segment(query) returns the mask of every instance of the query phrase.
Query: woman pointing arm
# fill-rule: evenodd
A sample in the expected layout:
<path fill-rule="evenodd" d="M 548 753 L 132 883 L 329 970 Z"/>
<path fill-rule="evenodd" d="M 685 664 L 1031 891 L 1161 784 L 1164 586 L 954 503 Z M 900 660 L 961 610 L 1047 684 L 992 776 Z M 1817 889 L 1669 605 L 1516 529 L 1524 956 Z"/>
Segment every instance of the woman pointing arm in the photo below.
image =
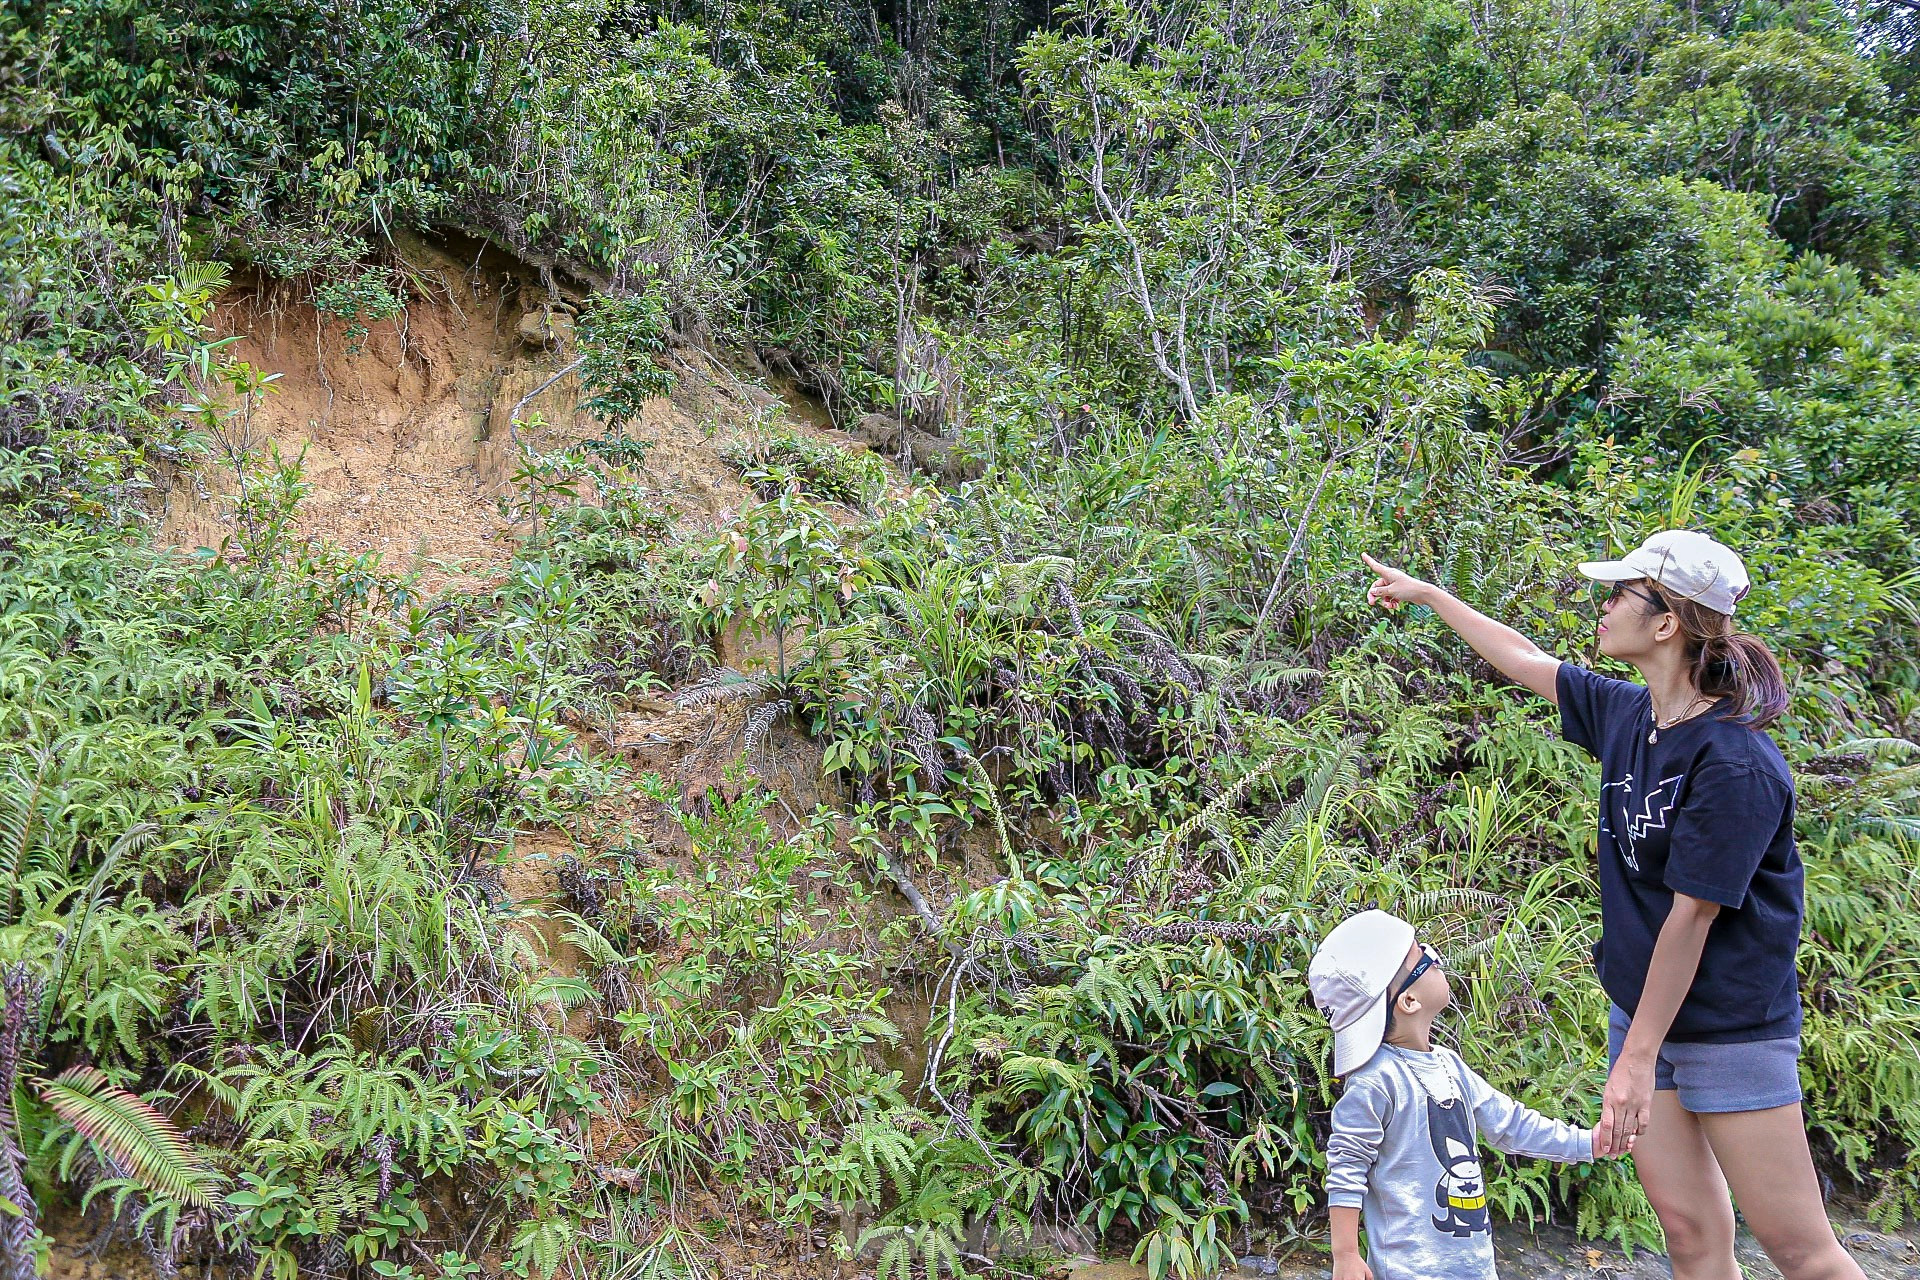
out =
<path fill-rule="evenodd" d="M 1362 555 L 1363 562 L 1377 577 L 1367 594 L 1369 602 L 1394 611 L 1404 604 L 1422 605 L 1431 609 L 1494 667 L 1525 688 L 1557 704 L 1556 677 L 1561 661 L 1544 651 L 1518 631 L 1483 614 L 1441 588 Z"/>

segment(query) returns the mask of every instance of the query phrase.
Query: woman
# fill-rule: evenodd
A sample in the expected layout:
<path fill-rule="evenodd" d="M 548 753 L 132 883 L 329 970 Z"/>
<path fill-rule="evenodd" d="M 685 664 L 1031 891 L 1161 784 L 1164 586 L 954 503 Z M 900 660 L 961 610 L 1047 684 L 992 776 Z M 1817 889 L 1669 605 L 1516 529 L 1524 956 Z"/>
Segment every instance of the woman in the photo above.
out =
<path fill-rule="evenodd" d="M 1658 533 L 1622 560 L 1580 565 L 1584 575 L 1611 585 L 1598 626 L 1599 651 L 1637 668 L 1645 685 L 1608 678 L 1550 656 L 1518 632 L 1481 614 L 1439 587 L 1362 557 L 1376 577 L 1367 598 L 1380 606 L 1427 605 L 1498 670 L 1560 707 L 1562 735 L 1599 758 L 1602 768 L 1598 855 L 1603 928 L 1594 961 L 1610 1001 L 1609 1068 L 1599 1127 L 1608 1154 L 1620 1154 L 1633 1138 L 1636 1169 L 1666 1235 L 1675 1280 L 1739 1280 L 1729 1191 L 1774 1265 L 1790 1280 L 1862 1279 L 1863 1273 L 1837 1241 L 1825 1212 L 1805 1133 L 1797 1068 L 1801 1014 L 1794 958 L 1803 916 L 1803 874 L 1793 841 L 1794 792 L 1785 760 L 1765 728 L 1786 710 L 1788 698 L 1778 663 L 1760 639 L 1734 631 L 1732 613 L 1749 584 L 1736 553 L 1701 533 Z"/>

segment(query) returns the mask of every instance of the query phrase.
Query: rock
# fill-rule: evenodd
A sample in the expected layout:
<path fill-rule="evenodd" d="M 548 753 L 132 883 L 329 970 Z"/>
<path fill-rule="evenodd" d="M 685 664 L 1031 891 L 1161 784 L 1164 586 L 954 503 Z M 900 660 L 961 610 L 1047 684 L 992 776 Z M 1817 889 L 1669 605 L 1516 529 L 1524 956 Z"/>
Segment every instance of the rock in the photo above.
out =
<path fill-rule="evenodd" d="M 517 336 L 527 345 L 543 349 L 570 345 L 574 336 L 574 320 L 564 312 L 550 307 L 541 307 L 527 312 L 521 317 L 516 327 Z"/>
<path fill-rule="evenodd" d="M 1103 1260 L 1093 1257 L 1077 1257 L 1068 1263 L 1066 1272 L 1067 1280 L 1147 1280 L 1149 1274 L 1145 1267 L 1124 1262 Z"/>
<path fill-rule="evenodd" d="M 672 714 L 680 708 L 670 700 L 647 694 L 628 695 L 626 700 L 630 710 L 640 713 L 659 716 Z"/>
<path fill-rule="evenodd" d="M 954 440 L 924 431 L 910 425 L 905 427 L 892 415 L 872 412 L 857 419 L 846 432 L 889 461 L 901 462 L 903 441 L 907 459 L 915 469 L 928 473 L 947 485 L 979 477 L 983 470 L 976 460 L 964 457 L 958 451 Z"/>
<path fill-rule="evenodd" d="M 1279 1275 L 1279 1263 L 1271 1257 L 1252 1256 L 1239 1259 L 1237 1270 L 1241 1276 L 1254 1277 L 1270 1277 Z"/>
<path fill-rule="evenodd" d="M 984 470 L 978 460 L 964 456 L 959 450 L 956 441 L 909 428 L 906 433 L 907 448 L 914 467 L 936 477 L 943 483 L 952 485 L 980 477 Z"/>
<path fill-rule="evenodd" d="M 897 419 L 890 414 L 870 413 L 858 418 L 848 429 L 848 433 L 865 443 L 877 453 L 885 455 L 897 449 L 902 428 Z"/>

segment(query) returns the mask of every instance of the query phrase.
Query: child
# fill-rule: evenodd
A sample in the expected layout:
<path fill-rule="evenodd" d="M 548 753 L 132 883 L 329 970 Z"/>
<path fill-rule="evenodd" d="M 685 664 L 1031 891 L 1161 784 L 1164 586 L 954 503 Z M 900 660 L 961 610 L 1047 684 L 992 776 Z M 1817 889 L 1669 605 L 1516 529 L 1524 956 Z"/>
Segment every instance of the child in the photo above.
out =
<path fill-rule="evenodd" d="M 1494 1090 L 1450 1049 L 1431 1045 L 1432 1022 L 1450 1003 L 1450 987 L 1435 952 L 1416 943 L 1413 926 L 1383 911 L 1369 910 L 1342 922 L 1322 941 L 1307 974 L 1314 1001 L 1335 1029 L 1334 1074 L 1347 1080 L 1333 1112 L 1327 1175 L 1335 1280 L 1493 1280 L 1495 1269 L 1485 1183 L 1476 1152 L 1477 1133 L 1504 1152 L 1568 1162 L 1595 1158 L 1592 1131 L 1548 1119 Z M 1363 1210 L 1370 1257 L 1361 1258 L 1358 1235 Z"/>

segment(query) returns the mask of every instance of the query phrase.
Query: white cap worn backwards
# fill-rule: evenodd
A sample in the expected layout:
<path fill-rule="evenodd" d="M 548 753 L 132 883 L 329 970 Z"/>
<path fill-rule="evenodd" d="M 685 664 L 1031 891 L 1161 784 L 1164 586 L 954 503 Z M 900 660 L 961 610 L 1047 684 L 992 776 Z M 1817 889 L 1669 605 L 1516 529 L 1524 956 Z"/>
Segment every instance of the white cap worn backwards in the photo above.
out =
<path fill-rule="evenodd" d="M 1751 581 L 1741 559 L 1733 550 L 1705 534 L 1686 530 L 1670 530 L 1652 534 L 1642 545 L 1620 560 L 1580 563 L 1578 571 L 1592 579 L 1611 582 L 1648 578 L 1673 595 L 1690 600 L 1721 614 L 1732 616 L 1736 603 L 1747 594 Z"/>
<path fill-rule="evenodd" d="M 1382 1045 L 1387 1017 L 1389 988 L 1403 967 L 1416 937 L 1412 925 L 1382 910 L 1368 910 L 1353 916 L 1333 929 L 1319 945 L 1308 968 L 1308 981 L 1315 1004 L 1329 1020 L 1335 1033 L 1333 1075 L 1342 1077 L 1366 1063 Z"/>

